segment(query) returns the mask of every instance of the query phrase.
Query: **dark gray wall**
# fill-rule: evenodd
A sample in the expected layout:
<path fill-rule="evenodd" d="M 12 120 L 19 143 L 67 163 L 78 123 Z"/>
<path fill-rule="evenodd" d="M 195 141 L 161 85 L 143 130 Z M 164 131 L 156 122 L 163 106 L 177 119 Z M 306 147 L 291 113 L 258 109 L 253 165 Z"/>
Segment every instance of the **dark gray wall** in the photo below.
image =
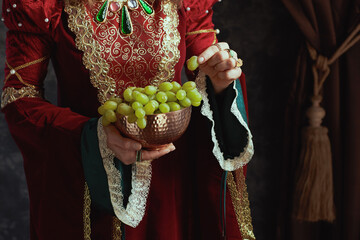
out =
<path fill-rule="evenodd" d="M 251 204 L 254 228 L 258 240 L 265 240 L 275 239 L 276 233 L 276 224 L 277 202 L 279 194 L 277 183 L 281 168 L 280 163 L 281 155 L 283 116 L 288 94 L 297 47 L 299 43 L 299 33 L 291 18 L 279 0 L 250 0 L 246 1 L 234 0 L 224 0 L 219 4 L 215 4 L 215 26 L 221 30 L 219 40 L 229 42 L 232 49 L 236 50 L 245 63 L 243 70 L 246 74 L 247 78 L 250 119 L 250 123 L 254 137 L 255 155 L 248 168 L 248 175 L 247 180 Z M 0 240 L 11 240 L 29 239 L 28 226 L 28 198 L 21 156 L 7 129 L 3 114 L 0 114 Z M 47 98 L 54 102 L 56 98 L 56 84 L 53 71 L 50 67 L 46 84 Z M 0 22 L 0 66 L 4 66 L 5 58 L 5 34 L 6 30 L 4 24 Z M 3 67 L 0 67 L 0 78 L 4 79 Z"/>

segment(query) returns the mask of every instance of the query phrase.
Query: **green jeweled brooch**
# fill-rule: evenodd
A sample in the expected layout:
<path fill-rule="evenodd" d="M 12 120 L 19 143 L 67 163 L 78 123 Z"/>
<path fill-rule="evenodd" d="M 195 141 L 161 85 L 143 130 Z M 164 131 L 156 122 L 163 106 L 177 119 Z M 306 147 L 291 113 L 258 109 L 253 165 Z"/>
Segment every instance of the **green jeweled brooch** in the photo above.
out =
<path fill-rule="evenodd" d="M 133 31 L 132 21 L 131 20 L 130 16 L 129 9 L 132 10 L 137 9 L 140 5 L 146 14 L 151 15 L 155 12 L 154 11 L 151 5 L 144 0 L 106 0 L 95 17 L 96 21 L 100 23 L 106 21 L 107 17 L 108 11 L 114 12 L 115 13 L 120 12 L 121 19 L 120 20 L 120 29 L 121 33 L 127 35 L 131 35 Z"/>

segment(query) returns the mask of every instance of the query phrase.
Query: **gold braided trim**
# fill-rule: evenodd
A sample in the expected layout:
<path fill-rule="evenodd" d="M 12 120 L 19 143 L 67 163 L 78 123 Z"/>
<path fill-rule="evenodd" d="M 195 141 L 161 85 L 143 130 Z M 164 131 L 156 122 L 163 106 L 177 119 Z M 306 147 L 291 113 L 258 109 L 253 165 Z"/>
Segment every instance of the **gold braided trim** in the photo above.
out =
<path fill-rule="evenodd" d="M 9 69 L 10 69 L 10 73 L 5 77 L 5 81 L 3 82 L 6 82 L 12 75 L 16 75 L 19 81 L 26 86 L 30 87 L 34 89 L 36 88 L 36 86 L 29 84 L 24 81 L 21 76 L 17 71 L 27 67 L 41 62 L 49 58 L 48 56 L 41 58 L 24 64 L 16 67 L 14 68 L 9 64 L 7 60 L 5 62 Z"/>
<path fill-rule="evenodd" d="M 218 43 L 217 42 L 216 32 L 214 35 L 214 40 L 212 44 Z"/>
<path fill-rule="evenodd" d="M 113 219 L 112 237 L 113 240 L 121 240 L 122 238 L 121 226 L 121 222 L 118 218 L 114 216 Z"/>
<path fill-rule="evenodd" d="M 217 31 L 218 30 L 210 29 L 202 29 L 204 30 L 200 30 L 189 32 L 186 33 L 186 36 L 191 35 L 206 33 L 215 33 L 216 35 Z"/>
<path fill-rule="evenodd" d="M 202 29 L 204 30 L 200 30 L 189 32 L 186 33 L 186 36 L 199 34 L 206 33 L 214 33 L 214 40 L 212 44 L 215 44 L 217 42 L 217 38 L 216 36 L 219 32 L 219 30 L 218 29 L 214 30 L 216 29 Z"/>
<path fill-rule="evenodd" d="M 84 194 L 84 200 L 83 215 L 84 233 L 84 240 L 91 240 L 91 222 L 90 218 L 91 208 L 91 200 L 89 190 L 87 183 L 85 183 Z"/>
<path fill-rule="evenodd" d="M 239 189 L 241 189 L 241 193 L 239 192 L 234 179 L 233 173 L 229 172 L 227 179 L 229 189 L 236 216 L 241 234 L 243 240 L 255 240 L 255 236 L 254 236 L 251 216 L 249 200 L 248 199 L 247 187 L 245 181 L 245 177 L 241 167 L 241 172 L 239 182 Z"/>
<path fill-rule="evenodd" d="M 1 95 L 1 108 L 4 108 L 6 105 L 11 103 L 19 99 L 27 97 L 28 98 L 42 98 L 42 96 L 41 92 L 31 87 L 25 87 L 18 89 L 16 89 L 12 87 L 9 87 L 5 88 Z"/>

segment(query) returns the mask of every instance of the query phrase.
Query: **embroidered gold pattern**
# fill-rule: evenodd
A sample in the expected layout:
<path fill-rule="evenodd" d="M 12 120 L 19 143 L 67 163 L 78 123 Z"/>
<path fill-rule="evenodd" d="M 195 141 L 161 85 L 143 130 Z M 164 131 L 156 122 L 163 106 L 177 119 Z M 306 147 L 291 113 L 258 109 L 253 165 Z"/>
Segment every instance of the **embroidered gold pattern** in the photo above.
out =
<path fill-rule="evenodd" d="M 117 217 L 113 217 L 113 222 L 112 235 L 112 239 L 115 240 L 121 240 L 122 238 L 121 226 L 121 222 Z"/>
<path fill-rule="evenodd" d="M 119 33 L 119 24 L 120 19 L 116 13 L 109 12 L 105 23 L 98 24 L 93 19 L 102 3 L 98 3 L 89 11 L 83 4 L 78 1 L 67 0 L 65 10 L 69 15 L 69 27 L 76 35 L 76 44 L 77 48 L 84 52 L 83 61 L 86 68 L 90 70 L 90 74 L 91 82 L 99 91 L 98 97 L 100 102 L 104 102 L 110 95 L 119 95 L 126 87 L 135 85 L 140 86 L 151 84 L 158 84 L 164 81 L 171 81 L 175 73 L 174 67 L 180 57 L 180 52 L 178 48 L 180 41 L 180 34 L 177 29 L 179 22 L 176 5 L 168 1 L 161 4 L 161 8 L 159 12 L 153 16 L 149 16 L 141 10 L 136 10 L 131 11 L 131 17 L 133 21 L 134 33 L 129 36 L 124 36 Z"/>
<path fill-rule="evenodd" d="M 175 70 L 174 68 L 180 57 L 180 52 L 178 48 L 181 39 L 180 34 L 177 28 L 179 24 L 178 11 L 177 13 L 178 8 L 175 4 L 168 0 L 163 6 L 163 11 L 166 16 L 168 16 L 164 19 L 164 23 L 163 27 L 166 34 L 163 39 L 162 46 L 162 51 L 163 57 L 161 61 L 160 60 L 158 75 L 153 78 L 151 84 L 157 85 L 161 83 L 166 81 L 170 81 L 174 78 Z"/>
<path fill-rule="evenodd" d="M 234 177 L 232 172 L 229 173 L 227 180 L 230 193 L 236 216 L 239 227 L 243 240 L 254 240 L 255 238 L 253 231 L 252 221 L 251 216 L 250 206 L 248 198 L 247 187 L 245 181 L 245 177 L 241 168 L 240 172 L 241 172 L 239 180 L 239 189 L 241 189 L 241 192 L 239 192 L 235 182 Z"/>
<path fill-rule="evenodd" d="M 91 240 L 91 222 L 90 218 L 91 208 L 91 199 L 88 186 L 86 182 L 85 184 L 84 193 L 84 200 L 83 215 L 84 233 L 84 240 Z"/>
<path fill-rule="evenodd" d="M 41 92 L 31 87 L 25 87 L 18 89 L 16 89 L 12 87 L 9 87 L 5 88 L 1 95 L 1 108 L 4 108 L 6 105 L 11 103 L 19 99 L 27 97 L 28 98 L 42 98 L 42 96 Z"/>
<path fill-rule="evenodd" d="M 41 62 L 49 58 L 50 57 L 44 57 L 24 64 L 14 68 L 9 64 L 7 60 L 5 62 L 7 66 L 10 70 L 10 72 L 6 77 L 4 82 L 5 82 L 13 75 L 17 76 L 18 80 L 23 84 L 28 87 L 30 87 L 34 89 L 36 88 L 35 86 L 27 83 L 23 80 L 21 76 L 17 71 L 27 67 Z"/>

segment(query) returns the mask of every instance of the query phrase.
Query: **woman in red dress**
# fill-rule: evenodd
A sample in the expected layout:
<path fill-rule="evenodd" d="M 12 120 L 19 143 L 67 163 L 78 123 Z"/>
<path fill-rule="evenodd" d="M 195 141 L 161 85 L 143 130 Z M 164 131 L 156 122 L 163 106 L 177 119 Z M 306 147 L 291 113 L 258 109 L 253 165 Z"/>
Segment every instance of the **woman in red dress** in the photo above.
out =
<path fill-rule="evenodd" d="M 90 2 L 66 0 L 11 1 L 3 0 L 3 18 L 7 27 L 5 81 L 1 99 L 1 106 L 12 134 L 22 153 L 30 198 L 30 213 L 31 239 L 254 239 L 245 182 L 244 168 L 253 155 L 252 136 L 247 124 L 247 105 L 244 76 L 237 64 L 237 58 L 226 43 L 217 43 L 212 17 L 213 0 L 185 0 L 181 2 L 166 0 L 119 0 Z M 96 109 L 111 96 L 120 96 L 128 86 L 144 87 L 149 84 L 157 85 L 166 81 L 181 81 L 181 71 L 186 59 L 194 55 L 199 56 L 200 69 L 197 73 L 187 72 L 188 78 L 196 81 L 204 100 L 201 107 L 193 109 L 190 125 L 184 135 L 177 141 L 158 151 L 142 151 L 143 162 L 135 162 L 135 152 L 141 149 L 140 144 L 124 137 L 113 126 L 103 127 Z M 50 58 L 56 72 L 58 88 L 58 107 L 43 99 L 43 83 Z"/>

